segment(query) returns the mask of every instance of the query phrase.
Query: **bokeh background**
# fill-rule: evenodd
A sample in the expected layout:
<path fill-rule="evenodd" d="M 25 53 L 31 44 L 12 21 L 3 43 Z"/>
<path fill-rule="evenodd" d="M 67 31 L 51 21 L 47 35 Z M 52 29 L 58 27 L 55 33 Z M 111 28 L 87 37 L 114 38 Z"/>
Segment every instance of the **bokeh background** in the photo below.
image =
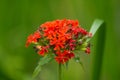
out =
<path fill-rule="evenodd" d="M 90 55 L 85 54 L 81 54 L 81 60 L 83 63 L 85 70 L 85 72 L 82 68 L 80 64 L 74 62 L 72 59 L 69 65 L 69 67 L 67 70 L 63 65 L 63 75 L 62 73 L 63 80 L 120 80 L 120 32 L 120 0 L 0 0 L 0 80 L 33 80 L 31 77 L 32 77 L 32 73 L 37 64 L 39 57 L 32 48 L 32 46 L 28 47 L 30 48 L 25 48 L 25 43 L 27 36 L 36 30 L 39 26 L 41 24 L 47 21 L 49 21 L 57 19 L 65 19 L 63 18 L 72 19 L 78 19 L 80 23 L 85 29 L 89 30 L 91 26 L 93 21 L 97 18 L 101 19 L 105 21 L 105 24 L 99 30 L 91 41 L 91 42 L 93 46 L 91 48 L 92 50 Z M 58 66 L 56 62 L 52 60 L 52 62 L 44 66 L 43 65 L 42 71 L 39 76 L 35 79 L 34 80 L 57 80 L 58 72 Z"/>

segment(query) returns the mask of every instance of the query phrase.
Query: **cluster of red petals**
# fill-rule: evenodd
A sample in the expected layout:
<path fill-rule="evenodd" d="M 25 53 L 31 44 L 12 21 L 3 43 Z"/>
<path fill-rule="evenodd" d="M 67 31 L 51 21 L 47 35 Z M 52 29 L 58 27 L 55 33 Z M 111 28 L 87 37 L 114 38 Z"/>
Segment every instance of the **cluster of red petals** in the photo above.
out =
<path fill-rule="evenodd" d="M 43 44 L 41 45 L 40 43 L 40 47 L 35 47 L 38 48 L 38 54 L 42 56 L 44 56 L 48 51 L 48 49 L 52 49 L 53 53 L 57 56 L 55 56 L 55 60 L 59 63 L 65 64 L 64 63 L 68 61 L 70 61 L 68 60 L 74 57 L 74 55 L 73 51 L 76 47 L 78 42 L 78 40 L 84 36 L 88 35 L 88 37 L 90 37 L 93 35 L 89 33 L 78 24 L 80 23 L 76 20 L 68 20 L 66 19 L 62 20 L 58 20 L 47 22 L 41 25 L 37 31 L 33 34 L 29 35 L 26 42 L 26 47 L 27 47 L 32 43 L 38 43 L 38 40 L 40 40 L 42 44 L 42 41 L 46 42 L 48 44 Z M 87 53 L 90 53 L 90 49 L 88 46 L 85 52 Z"/>
<path fill-rule="evenodd" d="M 74 50 L 76 45 L 76 43 L 75 45 L 76 40 L 70 39 L 68 41 L 69 48 L 70 50 Z"/>
<path fill-rule="evenodd" d="M 78 38 L 79 35 L 86 35 L 89 33 L 81 27 L 80 26 L 77 20 L 69 20 L 63 19 L 65 20 L 58 20 L 50 22 L 47 22 L 41 25 L 40 27 L 43 29 L 44 33 L 43 35 L 50 41 L 50 45 L 54 46 L 54 50 L 57 50 L 58 51 L 64 48 L 66 48 L 66 44 L 69 43 L 69 47 L 73 50 L 74 50 L 75 44 L 72 43 L 76 41 L 72 38 Z"/>
<path fill-rule="evenodd" d="M 87 47 L 85 51 L 87 54 L 90 54 L 90 47 Z"/>
<path fill-rule="evenodd" d="M 66 50 L 62 52 L 56 52 L 57 56 L 55 57 L 56 61 L 60 64 L 61 62 L 63 64 L 73 57 L 74 57 L 74 54 L 71 52 L 67 50 Z"/>
<path fill-rule="evenodd" d="M 48 48 L 50 47 L 47 46 L 42 46 L 40 50 L 38 52 L 39 55 L 44 56 L 46 52 L 47 53 L 48 52 Z"/>
<path fill-rule="evenodd" d="M 26 43 L 26 47 L 28 47 L 31 43 L 35 43 L 39 41 L 38 40 L 42 37 L 41 36 L 39 31 L 37 31 L 33 34 L 30 34 L 27 39 Z"/>

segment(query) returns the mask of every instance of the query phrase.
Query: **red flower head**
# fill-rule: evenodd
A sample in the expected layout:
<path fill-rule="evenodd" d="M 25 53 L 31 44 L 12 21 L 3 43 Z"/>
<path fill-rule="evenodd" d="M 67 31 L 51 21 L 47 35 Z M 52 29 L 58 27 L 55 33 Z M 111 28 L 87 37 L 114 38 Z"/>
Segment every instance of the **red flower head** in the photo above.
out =
<path fill-rule="evenodd" d="M 26 42 L 26 47 L 27 47 L 32 43 L 36 45 L 37 53 L 41 56 L 45 56 L 46 54 L 51 55 L 51 53 L 54 54 L 55 59 L 58 63 L 62 63 L 63 64 L 67 62 L 72 58 L 73 58 L 75 54 L 73 52 L 77 47 L 82 45 L 85 41 L 85 39 L 92 36 L 92 34 L 87 32 L 87 31 L 80 26 L 78 21 L 76 20 L 69 20 L 65 19 L 63 20 L 57 20 L 49 22 L 46 22 L 40 26 L 38 30 L 33 34 L 29 35 Z M 90 53 L 90 48 L 88 47 L 85 52 L 88 53 Z M 80 41 L 80 38 L 82 43 L 80 45 L 79 39 Z M 83 47 L 86 48 L 86 47 L 87 46 Z M 51 51 L 50 53 L 48 52 Z M 86 37 L 87 36 L 89 37 Z"/>

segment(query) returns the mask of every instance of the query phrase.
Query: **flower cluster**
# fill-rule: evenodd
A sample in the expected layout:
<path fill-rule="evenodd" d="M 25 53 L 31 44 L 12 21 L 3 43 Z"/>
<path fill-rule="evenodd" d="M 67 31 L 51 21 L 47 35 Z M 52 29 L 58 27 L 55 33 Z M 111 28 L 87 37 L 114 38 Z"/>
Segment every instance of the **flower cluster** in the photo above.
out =
<path fill-rule="evenodd" d="M 86 43 L 86 39 L 92 37 L 92 34 L 88 32 L 80 26 L 78 21 L 76 20 L 69 20 L 65 19 L 63 20 L 57 20 L 49 22 L 47 22 L 41 25 L 40 26 L 37 31 L 33 34 L 29 35 L 26 42 L 26 47 L 28 47 L 31 43 L 35 44 L 35 48 L 37 52 L 39 55 L 44 56 L 47 54 L 54 54 L 54 59 L 60 64 L 62 63 L 63 64 L 69 61 L 69 59 L 74 58 L 75 56 L 74 49 L 75 51 L 78 47 L 79 48 L 89 54 L 90 52 L 90 47 L 88 43 L 85 46 L 84 44 Z M 85 49 L 82 49 L 83 48 Z"/>

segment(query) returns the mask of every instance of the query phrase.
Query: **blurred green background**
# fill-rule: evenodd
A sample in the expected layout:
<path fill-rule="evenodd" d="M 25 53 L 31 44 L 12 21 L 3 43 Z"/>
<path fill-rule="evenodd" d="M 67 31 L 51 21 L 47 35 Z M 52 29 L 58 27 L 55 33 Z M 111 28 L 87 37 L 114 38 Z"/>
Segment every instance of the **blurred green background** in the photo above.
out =
<path fill-rule="evenodd" d="M 65 19 L 63 18 L 72 19 L 78 19 L 80 23 L 85 29 L 89 30 L 91 26 L 93 21 L 97 18 L 102 19 L 106 22 L 105 23 L 99 30 L 94 37 L 91 42 L 93 46 L 91 47 L 93 52 L 89 55 L 83 54 L 81 54 L 81 61 L 82 61 L 85 68 L 85 72 L 82 68 L 78 63 L 75 63 L 72 59 L 71 61 L 68 69 L 67 70 L 64 66 L 63 69 L 63 75 L 62 73 L 63 80 L 120 80 L 120 32 L 120 0 L 0 0 L 0 80 L 32 80 L 31 76 L 34 69 L 37 65 L 37 63 L 39 59 L 39 57 L 32 48 L 32 46 L 28 47 L 30 48 L 25 48 L 25 42 L 28 35 L 35 31 L 38 27 L 38 26 L 44 22 L 53 20 L 58 19 Z M 38 77 L 34 80 L 57 80 L 58 72 L 57 70 L 58 66 L 56 62 L 52 60 L 52 62 L 44 66 L 42 71 Z"/>

